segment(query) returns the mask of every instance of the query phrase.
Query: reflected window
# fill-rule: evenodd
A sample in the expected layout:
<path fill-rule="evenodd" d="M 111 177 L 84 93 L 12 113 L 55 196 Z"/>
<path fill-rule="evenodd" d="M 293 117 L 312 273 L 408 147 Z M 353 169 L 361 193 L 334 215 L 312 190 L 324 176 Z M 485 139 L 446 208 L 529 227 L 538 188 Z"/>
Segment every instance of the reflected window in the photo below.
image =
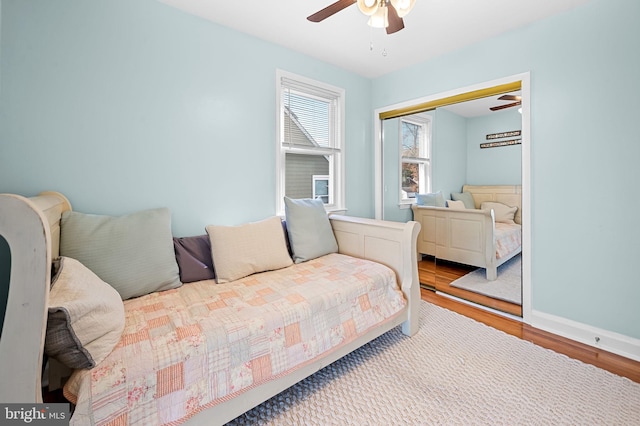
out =
<path fill-rule="evenodd" d="M 404 117 L 400 119 L 399 135 L 400 145 L 400 168 L 401 172 L 400 181 L 400 203 L 411 203 L 415 202 L 415 194 L 430 192 L 431 184 L 431 164 L 430 155 L 431 123 L 429 117 Z"/>

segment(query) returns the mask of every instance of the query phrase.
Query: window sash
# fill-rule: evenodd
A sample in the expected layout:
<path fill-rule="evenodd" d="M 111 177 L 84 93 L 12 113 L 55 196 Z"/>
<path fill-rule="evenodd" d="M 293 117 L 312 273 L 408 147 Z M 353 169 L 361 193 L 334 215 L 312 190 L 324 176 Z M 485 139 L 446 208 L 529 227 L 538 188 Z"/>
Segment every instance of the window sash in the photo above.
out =
<path fill-rule="evenodd" d="M 426 163 L 430 162 L 430 159 L 428 158 L 416 157 L 403 157 L 405 156 L 401 157 L 402 161 L 402 162 L 421 163 Z"/>
<path fill-rule="evenodd" d="M 427 133 L 429 129 L 428 124 L 430 123 L 426 120 L 413 120 L 402 118 L 400 121 L 400 132 L 401 156 L 404 158 L 414 158 L 428 160 L 429 154 L 429 138 Z M 420 130 L 418 138 L 418 151 L 417 156 L 407 156 L 403 155 L 404 149 L 404 123 L 406 123 L 418 127 Z"/>
<path fill-rule="evenodd" d="M 297 146 L 312 146 L 325 148 L 340 149 L 340 139 L 338 134 L 337 101 L 337 95 L 326 93 L 322 96 L 318 96 L 312 93 L 304 93 L 287 86 L 283 85 L 281 94 L 282 116 L 284 127 L 281 137 L 281 143 L 290 147 Z"/>

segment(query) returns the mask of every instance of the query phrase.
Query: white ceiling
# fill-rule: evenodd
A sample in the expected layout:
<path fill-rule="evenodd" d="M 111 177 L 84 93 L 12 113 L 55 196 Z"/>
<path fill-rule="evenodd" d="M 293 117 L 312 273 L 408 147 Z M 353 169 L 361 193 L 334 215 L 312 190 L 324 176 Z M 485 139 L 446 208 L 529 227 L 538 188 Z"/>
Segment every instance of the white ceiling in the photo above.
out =
<path fill-rule="evenodd" d="M 367 24 L 367 18 L 360 12 L 355 4 L 319 23 L 308 22 L 306 17 L 331 4 L 335 0 L 245 0 L 241 1 L 225 0 L 158 0 L 164 3 L 214 22 L 306 54 L 369 78 L 374 78 L 497 35 L 529 24 L 535 21 L 570 9 L 591 0 L 417 0 L 414 9 L 404 18 L 405 28 L 397 33 L 387 36 L 383 29 L 371 29 Z"/>

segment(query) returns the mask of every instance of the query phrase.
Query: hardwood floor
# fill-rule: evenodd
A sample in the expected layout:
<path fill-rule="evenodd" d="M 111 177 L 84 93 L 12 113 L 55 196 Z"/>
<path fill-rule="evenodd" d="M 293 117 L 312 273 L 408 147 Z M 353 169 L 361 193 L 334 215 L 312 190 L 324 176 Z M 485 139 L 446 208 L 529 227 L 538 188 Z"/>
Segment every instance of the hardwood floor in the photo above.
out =
<path fill-rule="evenodd" d="M 519 321 L 508 318 L 440 295 L 431 290 L 423 288 L 421 289 L 422 299 L 429 302 L 474 319 L 485 324 L 522 339 L 570 357 L 606 370 L 634 381 L 640 384 L 640 362 L 636 361 L 571 340 L 530 326 Z"/>
<path fill-rule="evenodd" d="M 457 297 L 520 317 L 522 316 L 522 307 L 519 305 L 496 299 L 462 289 L 450 286 L 451 282 L 478 268 L 476 267 L 438 260 L 436 264 L 434 257 L 425 257 L 423 260 L 418 262 L 418 270 L 421 283 L 440 292 L 450 294 Z"/>

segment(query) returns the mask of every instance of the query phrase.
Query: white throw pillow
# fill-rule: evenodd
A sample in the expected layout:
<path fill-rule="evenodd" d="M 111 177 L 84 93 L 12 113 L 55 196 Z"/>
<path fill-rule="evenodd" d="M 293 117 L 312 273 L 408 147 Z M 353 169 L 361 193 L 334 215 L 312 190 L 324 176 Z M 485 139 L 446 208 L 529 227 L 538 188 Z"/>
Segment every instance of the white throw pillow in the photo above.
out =
<path fill-rule="evenodd" d="M 447 200 L 447 207 L 456 210 L 462 210 L 466 209 L 464 202 L 460 200 L 456 201 L 457 200 Z"/>
<path fill-rule="evenodd" d="M 70 368 L 75 369 L 93 368 L 108 356 L 120 340 L 125 324 L 125 315 L 123 303 L 119 293 L 76 259 L 66 257 L 62 257 L 54 261 L 54 271 L 48 304 L 48 318 L 45 342 L 45 353 Z"/>
<path fill-rule="evenodd" d="M 494 210 L 495 220 L 497 222 L 512 224 L 515 224 L 514 218 L 517 211 L 517 207 L 511 207 L 499 202 L 484 202 L 480 205 L 482 210 Z"/>
<path fill-rule="evenodd" d="M 275 216 L 258 222 L 249 223 L 237 226 L 226 226 L 210 225 L 206 227 L 206 231 L 209 236 L 211 245 L 211 251 L 217 282 L 222 283 L 233 281 L 255 273 L 284 268 L 293 264 L 288 252 L 283 228 L 279 217 Z"/>

